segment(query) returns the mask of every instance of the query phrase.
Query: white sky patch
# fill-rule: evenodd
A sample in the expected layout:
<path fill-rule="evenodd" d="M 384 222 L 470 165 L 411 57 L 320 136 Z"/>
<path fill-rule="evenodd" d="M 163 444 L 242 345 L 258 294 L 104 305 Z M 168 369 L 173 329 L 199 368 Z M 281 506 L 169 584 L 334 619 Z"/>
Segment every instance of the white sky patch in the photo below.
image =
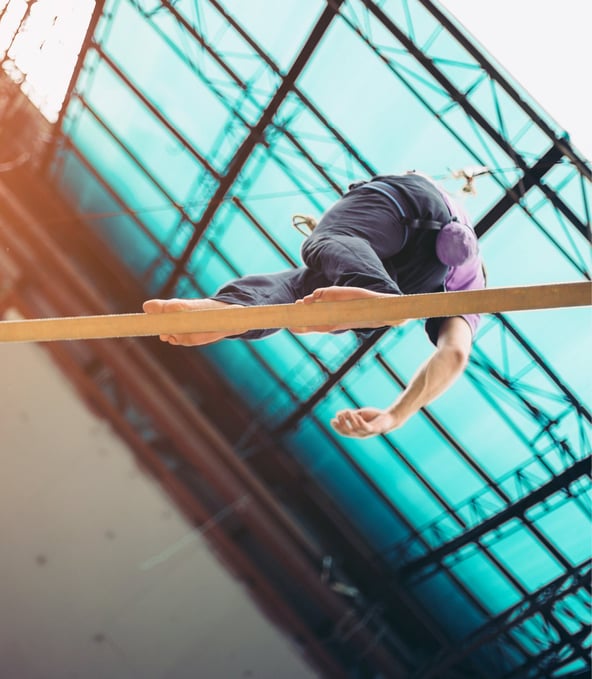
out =
<path fill-rule="evenodd" d="M 548 0 L 500 0 L 485 2 L 473 0 L 441 0 L 441 4 L 452 13 L 469 32 L 523 87 L 569 135 L 574 146 L 588 159 L 592 158 L 592 123 L 590 86 L 592 59 L 590 44 L 590 29 L 592 25 L 592 2 L 588 0 L 562 0 L 561 4 Z"/>
<path fill-rule="evenodd" d="M 9 62 L 4 66 L 14 80 L 22 84 L 22 89 L 48 120 L 55 121 L 62 104 L 68 85 L 94 6 L 94 0 L 45 0 L 34 4 L 24 27 L 11 44 L 12 38 L 25 12 L 27 3 L 23 0 L 0 0 L 0 11 L 7 10 L 0 25 L 0 57 L 8 51 Z"/>
<path fill-rule="evenodd" d="M 480 2 L 473 0 L 440 0 L 485 48 L 569 134 L 575 147 L 588 158 L 592 158 L 592 129 L 589 98 L 591 54 L 589 46 L 589 32 L 592 25 L 592 3 L 588 0 L 563 0 L 560 5 L 549 0 L 497 0 L 493 2 Z M 35 4 L 24 35 L 19 36 L 9 51 L 9 57 L 14 58 L 19 69 L 11 75 L 18 81 L 21 73 L 27 74 L 22 88 L 50 121 L 55 121 L 94 5 L 94 0 L 44 0 Z M 10 38 L 25 10 L 26 0 L 0 0 L 0 10 L 7 9 L 0 27 L 0 57 L 7 50 Z"/>

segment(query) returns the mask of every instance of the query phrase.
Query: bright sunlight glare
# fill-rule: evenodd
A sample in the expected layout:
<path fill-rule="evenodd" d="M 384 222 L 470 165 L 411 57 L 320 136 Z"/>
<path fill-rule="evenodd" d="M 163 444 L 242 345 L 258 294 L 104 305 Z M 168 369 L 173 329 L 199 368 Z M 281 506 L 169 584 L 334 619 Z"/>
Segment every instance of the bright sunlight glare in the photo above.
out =
<path fill-rule="evenodd" d="M 2 67 L 14 81 L 20 84 L 24 92 L 39 109 L 47 119 L 53 122 L 57 119 L 84 37 L 94 6 L 94 0 L 45 0 L 31 4 L 23 0 L 0 0 L 0 55 Z M 30 12 L 27 17 L 27 8 L 30 4 Z"/>

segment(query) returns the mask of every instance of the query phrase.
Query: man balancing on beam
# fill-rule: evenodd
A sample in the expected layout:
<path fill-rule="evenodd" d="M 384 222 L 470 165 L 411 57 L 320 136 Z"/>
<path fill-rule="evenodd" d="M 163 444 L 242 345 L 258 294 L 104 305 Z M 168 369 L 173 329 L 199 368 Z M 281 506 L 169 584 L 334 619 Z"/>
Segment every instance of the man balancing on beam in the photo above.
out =
<path fill-rule="evenodd" d="M 415 172 L 402 175 L 385 175 L 351 185 L 347 193 L 325 212 L 302 247 L 303 267 L 266 275 L 249 275 L 229 283 L 208 299 L 153 299 L 143 303 L 144 312 L 156 313 L 226 307 L 296 303 L 309 304 L 396 295 L 485 288 L 484 271 L 474 231 L 464 210 L 428 177 Z M 473 314 L 455 317 L 427 319 L 426 331 L 436 350 L 418 370 L 398 398 L 387 408 L 366 407 L 339 411 L 330 424 L 343 436 L 365 438 L 397 429 L 422 407 L 432 401 L 450 387 L 466 366 L 479 316 Z M 232 335 L 216 332 L 174 335 L 161 335 L 160 339 L 173 345 L 192 346 L 208 344 Z M 315 332 L 338 332 L 353 328 L 361 338 L 373 333 L 371 328 L 361 328 L 346 323 L 335 326 L 290 329 L 296 333 Z M 260 339 L 276 330 L 254 330 L 238 335 L 244 339 Z M 398 320 L 382 325 L 397 326 L 407 322 Z"/>

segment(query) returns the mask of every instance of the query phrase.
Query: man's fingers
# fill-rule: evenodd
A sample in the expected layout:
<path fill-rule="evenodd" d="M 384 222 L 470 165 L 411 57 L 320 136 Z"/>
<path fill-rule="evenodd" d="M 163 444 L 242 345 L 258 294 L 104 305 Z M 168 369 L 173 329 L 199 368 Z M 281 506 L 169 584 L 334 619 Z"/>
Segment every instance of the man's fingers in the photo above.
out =
<path fill-rule="evenodd" d="M 357 427 L 353 427 L 349 424 L 344 424 L 334 418 L 331 422 L 332 427 L 340 434 L 343 436 L 355 438 L 365 438 L 374 434 L 373 432 L 369 431 L 367 427 L 361 428 Z"/>
<path fill-rule="evenodd" d="M 332 423 L 334 423 L 334 427 L 345 433 L 355 432 L 362 433 L 369 433 L 371 429 L 366 421 L 358 412 L 350 410 L 347 410 L 338 412 Z"/>

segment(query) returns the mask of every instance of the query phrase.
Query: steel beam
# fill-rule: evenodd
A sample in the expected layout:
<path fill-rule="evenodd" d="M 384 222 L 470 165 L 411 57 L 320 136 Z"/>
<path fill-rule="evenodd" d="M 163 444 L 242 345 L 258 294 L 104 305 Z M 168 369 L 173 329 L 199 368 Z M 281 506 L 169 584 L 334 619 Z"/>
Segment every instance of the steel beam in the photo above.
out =
<path fill-rule="evenodd" d="M 557 600 L 577 590 L 590 581 L 590 559 L 587 562 L 576 567 L 572 567 L 564 574 L 534 592 L 529 593 L 522 601 L 501 614 L 492 618 L 487 624 L 456 646 L 451 652 L 444 653 L 433 659 L 414 675 L 412 679 L 440 679 L 448 669 L 457 665 L 472 653 L 485 644 L 508 632 L 540 611 L 541 603 L 551 605 Z M 532 656 L 529 661 L 516 669 L 517 676 L 524 677 L 529 675 L 522 672 L 530 667 L 538 667 L 539 656 Z"/>
<path fill-rule="evenodd" d="M 265 131 L 297 80 L 332 21 L 344 0 L 336 0 L 325 8 L 313 30 L 257 123 L 252 129 L 235 154 L 226 173 L 222 177 L 191 238 L 162 291 L 163 297 L 172 294 L 178 279 L 192 254 L 194 248 L 217 211 L 227 193 L 238 177 L 240 173 L 256 146 L 264 141 Z"/>
<path fill-rule="evenodd" d="M 276 578 L 301 586 L 301 602 L 293 601 L 296 610 L 308 600 L 318 608 L 320 616 L 336 625 L 347 615 L 348 619 L 363 619 L 363 613 L 352 613 L 350 605 L 321 582 L 318 570 L 321 555 L 262 485 L 236 456 L 221 436 L 209 425 L 175 384 L 138 343 L 127 342 L 120 347 L 110 342 L 99 342 L 92 345 L 97 357 L 115 372 L 156 424 L 165 431 L 190 464 L 219 495 L 225 505 L 234 503 L 247 492 L 250 500 L 240 511 L 239 519 L 256 539 L 259 546 L 276 564 Z M 50 237 L 35 225 L 36 220 L 22 210 L 3 190 L 3 211 L 12 210 L 12 222 L 19 225 L 18 229 L 2 231 L 2 239 L 8 238 L 12 253 L 20 252 L 25 270 L 34 271 L 40 290 L 53 292 L 58 310 L 64 311 L 67 306 L 75 313 L 83 306 L 101 307 L 105 304 L 72 267 L 67 258 L 52 245 Z M 363 624 L 354 626 L 348 644 L 361 655 L 367 655 L 378 668 L 394 677 L 408 676 L 405 667 L 383 644 L 376 644 L 374 632 Z M 78 290 L 81 296 L 74 302 L 70 297 L 70 290 Z M 37 258 L 44 263 L 43 267 L 33 265 Z M 59 291 L 55 282 L 60 281 Z"/>
<path fill-rule="evenodd" d="M 591 476 L 590 463 L 592 458 L 589 456 L 580 460 L 545 484 L 530 493 L 526 496 L 509 505 L 488 519 L 443 545 L 435 548 L 429 553 L 408 563 L 398 571 L 398 576 L 404 580 L 412 577 L 430 566 L 440 564 L 447 557 L 473 542 L 478 542 L 485 534 L 498 529 L 505 523 L 515 518 L 523 518 L 525 513 L 535 505 L 543 501 L 554 493 L 568 489 L 570 484 L 584 475 Z"/>

